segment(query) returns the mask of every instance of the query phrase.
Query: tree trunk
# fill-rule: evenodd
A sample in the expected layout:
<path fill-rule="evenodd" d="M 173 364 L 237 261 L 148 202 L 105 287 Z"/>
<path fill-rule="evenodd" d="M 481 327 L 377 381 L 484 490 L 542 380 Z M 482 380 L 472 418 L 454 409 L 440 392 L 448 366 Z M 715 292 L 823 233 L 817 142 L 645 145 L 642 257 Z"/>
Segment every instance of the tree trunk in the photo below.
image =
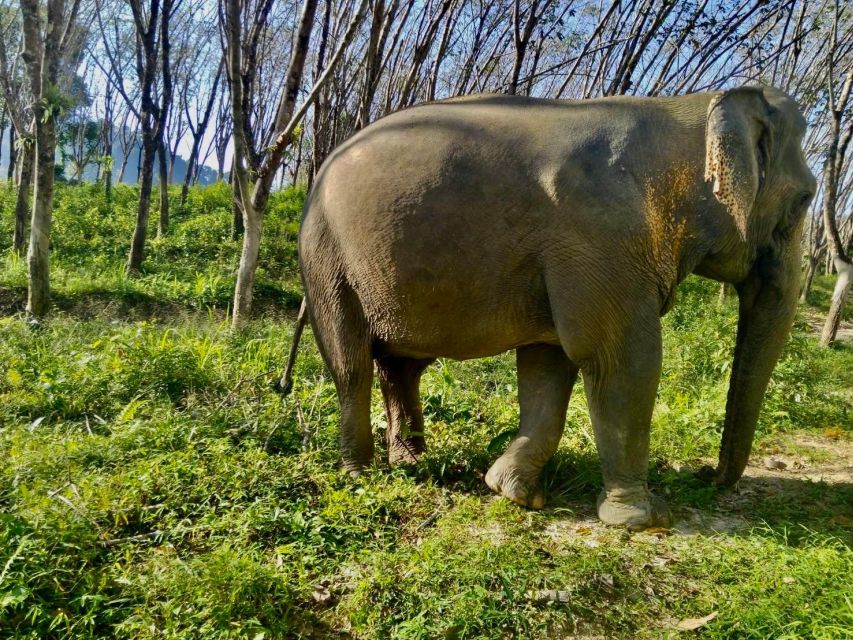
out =
<path fill-rule="evenodd" d="M 521 29 L 520 0 L 515 0 L 513 7 L 512 21 L 513 23 L 513 39 L 515 50 L 515 57 L 507 93 L 512 95 L 516 95 L 521 70 L 532 33 L 538 19 L 536 12 L 539 4 L 539 0 L 534 0 L 531 4 L 527 21 L 523 30 Z"/>
<path fill-rule="evenodd" d="M 232 191 L 232 217 L 231 236 L 232 240 L 237 240 L 242 236 L 244 229 L 243 218 L 239 203 L 239 195 L 237 192 L 236 173 L 232 159 L 232 168 L 229 177 L 229 181 Z"/>
<path fill-rule="evenodd" d="M 806 303 L 808 299 L 819 260 L 819 256 L 810 255 L 808 258 L 807 269 L 805 276 L 804 281 L 799 300 L 800 303 Z"/>
<path fill-rule="evenodd" d="M 16 156 L 16 151 L 15 144 L 16 134 L 14 126 L 10 126 L 9 147 L 9 163 L 7 169 L 7 181 L 11 184 L 15 178 Z"/>
<path fill-rule="evenodd" d="M 127 274 L 136 274 L 140 272 L 144 256 L 144 251 L 146 239 L 153 179 L 153 172 L 156 150 L 156 143 L 148 142 L 143 155 L 143 162 L 139 173 L 141 184 L 136 223 L 127 265 Z"/>
<path fill-rule="evenodd" d="M 232 219 L 231 236 L 232 240 L 237 240 L 242 236 L 245 230 L 241 211 L 237 202 L 232 202 Z"/>
<path fill-rule="evenodd" d="M 265 174 L 260 174 L 253 187 L 250 182 L 247 164 L 253 150 L 245 134 L 248 129 L 248 115 L 243 108 L 243 92 L 241 70 L 241 19 L 236 5 L 230 5 L 226 14 L 226 34 L 228 45 L 228 63 L 231 92 L 235 150 L 233 167 L 235 200 L 239 202 L 244 224 L 243 244 L 235 289 L 232 325 L 235 329 L 240 329 L 247 323 L 251 312 L 254 279 L 258 256 L 263 217 L 273 175 L 278 168 L 284 150 L 278 143 L 279 133 L 289 121 L 294 110 L 308 49 L 318 0 L 305 0 L 285 80 L 285 85 L 275 118 L 276 141 L 265 162 Z"/>
<path fill-rule="evenodd" d="M 13 248 L 19 255 L 23 255 L 25 244 L 27 221 L 31 215 L 30 198 L 33 168 L 35 157 L 35 145 L 31 143 L 25 146 L 21 159 L 21 166 L 19 172 L 19 184 L 16 196 L 15 215 L 15 227 L 13 239 Z"/>
<path fill-rule="evenodd" d="M 167 160 L 167 154 L 164 142 L 161 137 L 158 147 L 159 167 L 159 184 L 160 206 L 158 228 L 158 237 L 164 235 L 168 231 L 169 221 L 168 187 L 170 182 L 166 160 Z"/>
<path fill-rule="evenodd" d="M 48 313 L 50 306 L 49 259 L 49 252 L 54 185 L 54 171 L 56 140 L 54 120 L 52 116 L 44 117 L 36 111 L 36 163 L 35 170 L 36 178 L 28 254 L 28 293 L 27 312 L 39 319 Z"/>
<path fill-rule="evenodd" d="M 52 92 L 57 85 L 60 59 L 65 45 L 63 34 L 73 29 L 79 2 L 75 1 L 70 7 L 66 23 L 64 3 L 60 0 L 48 0 L 46 8 L 46 20 L 43 35 L 40 16 L 40 3 L 35 0 L 20 0 L 23 43 L 22 56 L 26 65 L 33 102 L 35 141 L 35 182 L 28 254 L 28 290 L 27 313 L 38 318 L 44 316 L 50 307 L 49 256 L 54 184 L 54 172 L 56 145 L 55 103 Z"/>
<path fill-rule="evenodd" d="M 0 159 L 2 156 L 2 145 L 5 134 L 7 115 L 7 109 L 4 107 L 0 116 Z"/>
<path fill-rule="evenodd" d="M 129 162 L 130 152 L 127 150 L 122 150 L 124 151 L 122 160 L 119 171 L 117 180 L 119 183 L 123 182 L 128 162 Z"/>
<path fill-rule="evenodd" d="M 204 135 L 208 126 L 217 94 L 217 90 L 222 73 L 223 63 L 221 62 L 214 80 L 210 95 L 202 118 L 193 134 L 193 143 L 182 188 L 180 201 L 181 205 L 185 204 L 187 197 L 190 183 L 193 178 L 199 171 L 198 162 L 201 144 Z"/>
<path fill-rule="evenodd" d="M 109 155 L 105 156 L 103 175 L 103 179 L 106 201 L 110 202 L 112 198 L 112 189 L 113 183 L 111 145 L 109 146 Z"/>
<path fill-rule="evenodd" d="M 853 263 L 847 261 L 837 256 L 834 261 L 838 274 L 830 306 L 819 343 L 823 346 L 827 346 L 835 340 L 843 315 L 846 300 L 853 275 Z"/>
<path fill-rule="evenodd" d="M 260 242 L 262 230 L 262 218 L 255 210 L 244 214 L 242 218 L 244 228 L 242 248 L 235 289 L 234 304 L 232 321 L 235 328 L 241 328 L 247 323 L 251 313 L 253 297 L 254 279 L 258 261 Z M 247 195 L 242 200 L 243 206 L 250 208 L 251 196 Z"/>

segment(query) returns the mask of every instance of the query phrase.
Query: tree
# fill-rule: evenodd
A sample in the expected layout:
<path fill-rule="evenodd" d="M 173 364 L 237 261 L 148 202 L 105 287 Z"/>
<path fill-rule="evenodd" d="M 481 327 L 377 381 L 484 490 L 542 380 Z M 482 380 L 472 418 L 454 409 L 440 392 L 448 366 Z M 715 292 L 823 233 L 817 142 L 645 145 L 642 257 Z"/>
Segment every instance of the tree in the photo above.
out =
<path fill-rule="evenodd" d="M 839 184 L 849 144 L 853 135 L 853 117 L 848 118 L 846 129 L 843 130 L 844 117 L 853 87 L 853 68 L 849 69 L 844 77 L 842 87 L 836 98 L 834 83 L 834 72 L 838 63 L 838 42 L 837 37 L 838 23 L 842 10 L 836 0 L 833 25 L 827 59 L 826 73 L 828 104 L 831 130 L 830 144 L 824 167 L 824 196 L 823 219 L 830 254 L 838 275 L 834 289 L 830 306 L 820 339 L 822 345 L 827 346 L 835 339 L 841 320 L 846 299 L 853 276 L 853 263 L 846 251 L 836 223 Z"/>
<path fill-rule="evenodd" d="M 99 159 L 99 166 L 101 170 L 100 178 L 103 181 L 106 199 L 110 202 L 112 195 L 113 169 L 114 160 L 113 155 L 114 121 L 114 95 L 111 83 L 107 82 L 105 89 L 104 110 L 104 115 L 101 130 L 101 155 Z"/>
<path fill-rule="evenodd" d="M 142 133 L 141 147 L 142 157 L 140 169 L 140 195 L 135 226 L 127 263 L 127 272 L 132 275 L 141 271 L 147 234 L 154 166 L 158 152 L 161 159 L 161 199 L 159 231 L 164 232 L 168 226 L 168 209 L 167 184 L 163 181 L 165 156 L 164 133 L 173 93 L 170 48 L 170 19 L 182 0 L 148 0 L 147 4 L 141 0 L 127 0 L 132 16 L 136 79 L 138 84 L 138 105 L 124 84 L 124 62 L 120 55 L 123 51 L 118 16 L 113 23 L 115 36 L 109 36 L 102 17 L 105 12 L 99 0 L 96 15 L 102 36 L 103 48 L 110 65 L 110 72 L 106 75 L 115 88 L 122 96 L 128 108 L 137 121 Z"/>
<path fill-rule="evenodd" d="M 33 103 L 32 109 L 35 121 L 35 137 L 36 175 L 28 254 L 28 291 L 27 312 L 36 317 L 44 316 L 50 307 L 49 252 L 54 184 L 54 170 L 56 147 L 56 119 L 65 107 L 64 99 L 59 87 L 60 69 L 63 55 L 68 52 L 73 38 L 78 37 L 75 25 L 80 0 L 72 0 L 71 6 L 66 10 L 65 0 L 47 0 L 46 20 L 42 20 L 38 0 L 21 0 L 21 8 L 24 47 L 22 53 L 27 69 Z"/>
<path fill-rule="evenodd" d="M 32 175 L 35 162 L 34 121 L 31 109 L 31 100 L 26 88 L 27 82 L 25 75 L 19 64 L 20 57 L 17 53 L 10 59 L 7 50 L 7 43 L 16 45 L 15 51 L 20 50 L 23 36 L 20 26 L 20 19 L 17 13 L 10 11 L 3 19 L 2 32 L 0 36 L 0 83 L 6 109 L 11 121 L 9 148 L 9 178 L 16 177 L 16 187 L 15 222 L 13 236 L 13 247 L 17 254 L 22 255 L 26 246 L 26 235 L 29 219 L 31 215 L 30 201 Z"/>
<path fill-rule="evenodd" d="M 272 142 L 262 154 L 255 149 L 255 128 L 250 118 L 251 102 L 251 87 L 257 72 L 257 48 L 271 10 L 271 0 L 262 0 L 253 7 L 225 1 L 221 19 L 226 45 L 228 78 L 231 95 L 234 151 L 233 174 L 235 197 L 241 212 L 244 226 L 242 250 L 235 289 L 232 323 L 235 329 L 243 328 L 251 313 L 254 279 L 258 258 L 263 218 L 274 179 L 297 126 L 353 37 L 367 6 L 367 0 L 362 0 L 352 17 L 347 31 L 321 77 L 317 80 L 300 109 L 296 109 L 297 99 L 302 81 L 318 0 L 305 0 L 299 21 L 281 95 L 274 119 Z M 246 39 L 241 11 L 248 14 L 253 8 Z"/>

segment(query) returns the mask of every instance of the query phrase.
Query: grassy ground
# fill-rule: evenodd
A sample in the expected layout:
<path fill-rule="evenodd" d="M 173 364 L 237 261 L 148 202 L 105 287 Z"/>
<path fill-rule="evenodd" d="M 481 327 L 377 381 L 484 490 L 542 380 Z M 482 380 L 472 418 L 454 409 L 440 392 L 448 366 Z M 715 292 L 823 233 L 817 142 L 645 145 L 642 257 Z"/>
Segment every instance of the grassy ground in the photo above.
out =
<path fill-rule="evenodd" d="M 222 186 L 195 191 L 166 238 L 153 239 L 144 276 L 127 281 L 121 269 L 130 236 L 135 190 L 121 186 L 109 205 L 90 187 L 59 191 L 52 267 L 58 311 L 42 325 L 31 326 L 18 314 L 24 295 L 25 265 L 6 251 L 0 274 L 0 546 L 0 637 L 31 638 L 510 638 L 582 637 L 853 638 L 853 470 L 853 346 L 817 347 L 810 321 L 824 303 L 832 281 L 819 280 L 769 388 L 752 465 L 736 491 L 717 493 L 693 479 L 692 470 L 713 457 L 718 447 L 736 319 L 734 305 L 716 305 L 717 286 L 692 278 L 681 287 L 679 304 L 665 319 L 665 364 L 653 428 L 652 483 L 674 508 L 674 529 L 633 534 L 600 526 L 593 517 L 600 478 L 583 393 L 575 389 L 560 451 L 545 472 L 550 504 L 541 512 L 526 511 L 489 494 L 481 477 L 512 434 L 517 418 L 513 359 L 509 355 L 464 363 L 440 361 L 426 373 L 422 391 L 431 449 L 417 469 L 406 472 L 380 465 L 354 482 L 337 470 L 335 393 L 309 334 L 303 339 L 294 394 L 284 402 L 268 388 L 285 357 L 299 295 L 294 243 L 301 193 L 277 195 L 267 225 L 259 282 L 260 316 L 242 336 L 230 333 L 225 318 L 239 246 L 229 239 L 229 195 Z M 11 193 L 0 191 L 0 243 L 11 235 Z M 380 451 L 384 419 L 376 392 L 373 419 Z"/>

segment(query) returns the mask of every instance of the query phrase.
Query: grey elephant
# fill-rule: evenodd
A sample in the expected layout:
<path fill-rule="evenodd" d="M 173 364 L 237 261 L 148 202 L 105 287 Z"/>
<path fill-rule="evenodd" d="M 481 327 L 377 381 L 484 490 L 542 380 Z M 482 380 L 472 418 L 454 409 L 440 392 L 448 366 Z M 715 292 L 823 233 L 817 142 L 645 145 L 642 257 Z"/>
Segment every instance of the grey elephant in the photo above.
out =
<path fill-rule="evenodd" d="M 673 305 L 676 285 L 691 272 L 734 285 L 739 295 L 739 322 L 718 467 L 704 473 L 714 483 L 731 486 L 744 472 L 767 382 L 790 332 L 797 301 L 802 220 L 816 186 L 800 146 L 807 125 L 794 100 L 774 88 L 744 87 L 721 92 L 657 98 L 617 97 L 585 101 L 560 101 L 496 95 L 478 95 L 429 103 L 392 114 L 363 129 L 334 151 L 325 163 L 306 202 L 299 241 L 299 257 L 310 322 L 339 397 L 343 464 L 355 474 L 375 458 L 369 411 L 375 361 L 387 413 L 390 463 L 414 462 L 425 448 L 418 380 L 435 358 L 470 359 L 516 350 L 520 432 L 484 478 L 491 489 L 520 504 L 537 509 L 545 505 L 539 474 L 560 443 L 573 382 L 582 370 L 603 477 L 597 513 L 604 523 L 637 529 L 663 522 L 667 510 L 647 488 L 650 422 L 661 370 L 661 317 Z"/>

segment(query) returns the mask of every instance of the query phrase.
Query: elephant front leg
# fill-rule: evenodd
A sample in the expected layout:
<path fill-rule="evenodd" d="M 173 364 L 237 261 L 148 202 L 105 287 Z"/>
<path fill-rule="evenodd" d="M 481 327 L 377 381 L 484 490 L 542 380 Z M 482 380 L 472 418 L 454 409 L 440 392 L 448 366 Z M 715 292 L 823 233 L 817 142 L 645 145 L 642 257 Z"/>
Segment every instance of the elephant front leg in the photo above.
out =
<path fill-rule="evenodd" d="M 605 486 L 598 500 L 598 516 L 605 524 L 623 526 L 636 531 L 652 526 L 669 526 L 669 517 L 665 505 L 652 497 L 647 485 L 649 450 L 650 424 L 661 368 L 661 341 L 659 320 L 655 319 L 643 325 L 635 324 L 628 329 L 628 334 L 620 346 L 613 350 L 617 355 L 606 364 L 598 364 L 584 371 L 585 387 Z"/>
<path fill-rule="evenodd" d="M 545 502 L 543 489 L 540 482 L 540 474 L 545 464 L 555 453 L 563 431 L 569 398 L 578 370 L 569 360 L 560 346 L 542 345 L 532 345 L 519 348 L 516 353 L 517 357 L 518 393 L 520 409 L 520 431 L 506 451 L 488 470 L 485 481 L 492 490 L 521 505 L 536 509 L 543 507 Z"/>

